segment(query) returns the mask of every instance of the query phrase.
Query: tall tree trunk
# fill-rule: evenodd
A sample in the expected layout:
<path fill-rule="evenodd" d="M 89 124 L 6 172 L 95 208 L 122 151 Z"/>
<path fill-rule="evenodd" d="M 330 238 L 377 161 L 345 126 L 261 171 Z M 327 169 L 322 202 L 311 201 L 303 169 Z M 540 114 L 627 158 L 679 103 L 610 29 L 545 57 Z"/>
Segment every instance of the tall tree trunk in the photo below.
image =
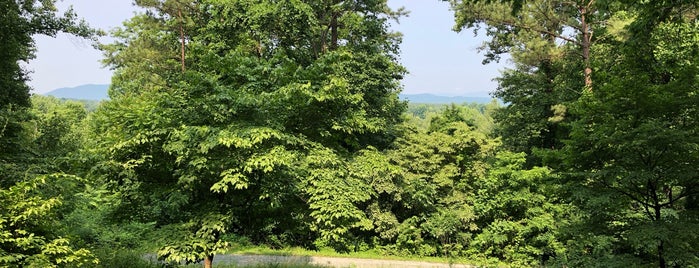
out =
<path fill-rule="evenodd" d="M 658 258 L 659 264 L 659 268 L 667 268 L 666 259 L 665 261 L 664 254 L 664 240 L 663 242 L 662 240 L 658 242 L 657 251 Z M 661 219 L 661 207 L 658 199 L 656 194 L 654 197 L 655 204 L 654 205 L 655 221 L 660 221 Z"/>
<path fill-rule="evenodd" d="M 580 5 L 581 26 L 582 38 L 581 43 L 584 68 L 585 89 L 592 92 L 592 71 L 590 63 L 590 57 L 591 41 L 592 34 L 589 28 L 587 20 L 587 14 L 590 6 Z M 591 1 L 587 5 L 592 4 L 593 1 Z"/>
<path fill-rule="evenodd" d="M 666 259 L 665 261 L 664 254 L 664 243 L 661 241 L 658 246 L 658 251 L 659 267 L 662 268 L 667 268 Z"/>
<path fill-rule="evenodd" d="M 181 49 L 181 67 L 183 74 L 185 71 L 185 47 L 184 26 L 184 21 L 180 7 L 178 7 L 178 15 L 180 20 L 179 29 L 180 33 Z"/>
<path fill-rule="evenodd" d="M 327 52 L 327 29 L 324 29 L 321 34 L 321 39 L 320 37 L 321 42 L 320 47 L 320 53 L 318 54 L 323 54 Z"/>
<path fill-rule="evenodd" d="M 331 19 L 330 28 L 331 26 L 331 41 L 330 48 L 331 50 L 335 50 L 338 46 L 338 16 L 337 12 L 333 12 Z"/>
<path fill-rule="evenodd" d="M 204 260 L 204 268 L 212 268 L 212 266 L 214 255 L 212 254 L 210 255 L 208 255 Z"/>

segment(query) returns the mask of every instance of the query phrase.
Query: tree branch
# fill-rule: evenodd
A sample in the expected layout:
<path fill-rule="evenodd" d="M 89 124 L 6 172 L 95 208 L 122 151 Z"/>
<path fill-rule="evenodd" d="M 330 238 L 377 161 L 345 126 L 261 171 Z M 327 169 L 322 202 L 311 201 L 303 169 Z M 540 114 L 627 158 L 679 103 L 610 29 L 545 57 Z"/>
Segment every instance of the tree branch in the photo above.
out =
<path fill-rule="evenodd" d="M 508 20 L 485 19 L 481 19 L 487 24 L 493 26 L 498 24 L 515 28 L 519 28 L 536 32 L 547 35 L 569 42 L 580 45 L 580 42 L 576 40 L 571 38 L 554 32 L 549 30 L 543 29 L 537 29 L 533 27 L 519 24 L 515 22 Z"/>

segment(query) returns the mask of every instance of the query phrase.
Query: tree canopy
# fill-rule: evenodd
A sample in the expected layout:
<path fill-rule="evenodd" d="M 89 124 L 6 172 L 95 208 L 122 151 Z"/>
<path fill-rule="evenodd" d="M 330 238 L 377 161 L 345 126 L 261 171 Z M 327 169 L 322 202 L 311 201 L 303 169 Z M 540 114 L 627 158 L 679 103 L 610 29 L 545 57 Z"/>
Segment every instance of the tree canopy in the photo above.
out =
<path fill-rule="evenodd" d="M 391 31 L 390 24 L 408 12 L 390 9 L 385 0 L 136 0 L 141 11 L 112 32 L 113 41 L 97 45 L 105 54 L 104 64 L 114 71 L 108 101 L 92 104 L 29 94 L 28 73 L 20 66 L 34 55 L 33 35 L 63 32 L 94 39 L 100 32 L 80 21 L 72 11 L 58 14 L 53 1 L 0 1 L 0 134 L 0 267 L 142 267 L 201 263 L 210 268 L 215 255 L 253 244 L 276 248 L 296 246 L 308 249 L 439 258 L 486 266 L 541 267 L 693 267 L 699 265 L 699 149 L 698 121 L 699 30 L 697 1 L 553 0 L 450 0 L 455 16 L 455 30 L 485 30 L 485 64 L 508 52 L 514 63 L 500 74 L 492 103 L 434 106 L 404 103 L 398 97 L 406 70 L 399 62 L 401 34 Z M 156 254 L 159 264 L 147 263 Z"/>
<path fill-rule="evenodd" d="M 52 36 L 63 32 L 86 38 L 94 38 L 99 32 L 89 27 L 70 10 L 58 15 L 53 1 L 31 1 L 1 0 L 0 5 L 0 109 L 0 208 L 0 266 L 53 267 L 72 265 L 95 264 L 98 262 L 89 250 L 75 245 L 60 230 L 56 230 L 62 216 L 61 212 L 70 210 L 71 195 L 80 191 L 82 181 L 74 176 L 63 172 L 69 165 L 67 160 L 79 145 L 79 140 L 71 140 L 79 135 L 74 128 L 84 117 L 84 109 L 80 106 L 59 104 L 52 100 L 36 99 L 43 104 L 37 111 L 31 110 L 30 88 L 26 83 L 28 76 L 21 64 L 33 58 L 35 50 L 33 36 L 38 34 Z"/>
<path fill-rule="evenodd" d="M 334 182 L 343 178 L 344 160 L 367 146 L 385 148 L 396 135 L 394 129 L 405 106 L 397 97 L 400 78 L 405 71 L 396 61 L 398 36 L 388 31 L 387 21 L 401 14 L 390 10 L 384 1 L 261 1 L 143 2 L 137 3 L 149 10 L 133 18 L 114 34 L 121 40 L 104 48 L 108 56 L 106 62 L 116 70 L 110 94 L 113 99 L 98 110 L 95 133 L 100 133 L 101 147 L 106 149 L 105 164 L 109 166 L 108 180 L 125 193 L 124 209 L 135 210 L 130 213 L 137 220 L 155 221 L 160 225 L 174 226 L 195 236 L 177 237 L 178 244 L 165 247 L 161 252 L 168 260 L 210 260 L 213 253 L 223 248 L 220 238 L 229 233 L 259 237 L 300 235 L 309 229 L 298 217 L 317 217 L 319 225 L 309 227 L 322 233 L 327 226 L 319 224 L 327 205 L 321 196 L 331 194 L 319 186 L 322 181 Z M 300 243 L 314 242 L 314 236 L 307 236 Z M 304 189 L 301 185 L 316 185 L 317 190 Z M 338 176 L 319 175 L 318 169 Z M 180 48 L 172 44 L 181 37 Z M 183 43 L 189 53 L 180 53 Z"/>

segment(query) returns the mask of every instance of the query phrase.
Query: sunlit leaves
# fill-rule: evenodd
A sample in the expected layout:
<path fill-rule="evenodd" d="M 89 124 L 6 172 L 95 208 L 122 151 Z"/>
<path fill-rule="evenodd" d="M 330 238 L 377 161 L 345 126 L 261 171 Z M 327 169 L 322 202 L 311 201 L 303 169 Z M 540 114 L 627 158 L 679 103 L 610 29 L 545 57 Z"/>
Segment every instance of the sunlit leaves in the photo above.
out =
<path fill-rule="evenodd" d="M 229 216 L 211 213 L 212 214 L 206 214 L 200 218 L 191 220 L 185 223 L 166 227 L 170 232 L 170 237 L 166 238 L 170 244 L 161 248 L 158 252 L 159 259 L 172 263 L 195 262 L 208 258 L 218 253 L 223 253 L 228 246 L 227 242 L 221 241 L 220 236 L 225 233 L 231 217 Z"/>
<path fill-rule="evenodd" d="M 215 236 L 206 240 L 188 236 L 160 251 L 169 261 L 202 259 L 219 250 L 219 246 L 204 247 L 206 243 L 218 245 L 221 236 L 229 232 L 261 238 L 304 231 L 304 240 L 291 243 L 307 243 L 320 236 L 319 242 L 345 246 L 353 230 L 369 230 L 372 226 L 359 205 L 374 196 L 364 180 L 368 175 L 348 164 L 354 153 L 370 146 L 385 148 L 395 136 L 394 128 L 405 105 L 397 99 L 398 82 L 404 71 L 395 58 L 398 39 L 390 36 L 386 22 L 390 12 L 383 1 L 358 1 L 337 3 L 306 1 L 173 1 L 137 1 L 154 12 L 137 15 L 116 32 L 117 42 L 104 47 L 108 64 L 116 69 L 111 100 L 97 112 L 93 126 L 107 157 L 103 163 L 111 167 L 104 176 L 123 196 L 124 204 L 149 209 L 150 213 L 138 213 L 139 217 L 175 227 L 190 224 L 192 230 L 205 225 L 200 219 L 212 213 L 232 216 L 221 229 L 212 229 Z M 178 70 L 174 56 L 179 54 L 174 42 L 180 19 L 187 19 L 179 28 L 185 31 L 186 71 Z M 178 8 L 189 9 L 181 18 Z M 298 219 L 315 220 L 313 225 Z"/>
<path fill-rule="evenodd" d="M 537 167 L 530 169 L 524 169 L 525 163 L 525 154 L 504 151 L 497 154 L 486 176 L 474 182 L 478 198 L 474 206 L 475 213 L 478 217 L 476 222 L 482 228 L 471 243 L 470 253 L 488 258 L 498 258 L 514 265 L 534 265 L 539 262 L 543 256 L 554 256 L 564 251 L 563 243 L 558 239 L 558 233 L 563 223 L 560 219 L 568 216 L 569 206 L 553 202 L 555 195 L 554 187 L 548 186 L 551 170 L 547 168 Z"/>
<path fill-rule="evenodd" d="M 93 265 L 99 263 L 89 250 L 72 246 L 70 240 L 59 236 L 50 228 L 56 228 L 58 216 L 57 212 L 64 203 L 65 196 L 61 194 L 52 194 L 48 187 L 57 187 L 61 183 L 57 180 L 68 180 L 75 179 L 71 176 L 40 176 L 36 178 L 18 183 L 6 189 L 0 189 L 0 216 L 0 266 L 53 267 Z"/>

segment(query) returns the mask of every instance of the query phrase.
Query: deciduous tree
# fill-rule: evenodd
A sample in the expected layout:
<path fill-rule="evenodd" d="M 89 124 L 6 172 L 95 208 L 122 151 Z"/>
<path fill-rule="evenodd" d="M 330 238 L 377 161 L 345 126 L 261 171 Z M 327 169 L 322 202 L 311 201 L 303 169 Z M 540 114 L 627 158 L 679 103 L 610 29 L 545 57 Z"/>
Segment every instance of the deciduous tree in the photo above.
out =
<path fill-rule="evenodd" d="M 91 39 L 97 32 L 78 19 L 71 10 L 58 15 L 53 1 L 17 0 L 1 0 L 0 5 L 0 96 L 0 208 L 0 266 L 55 267 L 66 265 L 84 265 L 97 263 L 88 250 L 76 248 L 52 226 L 69 207 L 61 206 L 78 187 L 62 188 L 66 185 L 80 184 L 74 176 L 64 174 L 57 163 L 57 159 L 67 156 L 67 152 L 58 150 L 49 143 L 65 139 L 72 132 L 62 127 L 70 128 L 75 122 L 48 122 L 41 120 L 51 116 L 38 111 L 29 111 L 31 105 L 27 73 L 20 64 L 33 59 L 35 50 L 33 36 L 38 34 L 54 36 L 60 31 Z M 50 108 L 47 113 L 66 115 L 70 119 L 79 119 Z"/>
<path fill-rule="evenodd" d="M 182 72 L 177 60 L 178 27 L 164 27 L 179 19 L 170 13 L 146 12 L 125 23 L 125 28 L 117 31 L 118 42 L 104 47 L 108 57 L 106 62 L 117 70 L 111 89 L 112 99 L 98 111 L 94 125 L 107 157 L 103 163 L 106 178 L 124 197 L 122 209 L 129 211 L 127 220 L 154 221 L 162 228 L 172 228 L 182 234 L 159 252 L 168 261 L 204 261 L 209 264 L 214 253 L 225 248 L 225 234 L 245 235 L 259 242 L 311 244 L 317 238 L 342 242 L 336 231 L 355 227 L 356 215 L 333 206 L 327 197 L 355 187 L 339 181 L 346 178 L 346 159 L 368 146 L 386 147 L 395 136 L 394 127 L 399 121 L 405 105 L 397 99 L 400 78 L 405 71 L 396 60 L 398 36 L 388 31 L 387 22 L 399 14 L 390 10 L 384 1 L 268 1 L 210 0 L 182 2 L 197 13 L 186 30 L 186 70 Z"/>
<path fill-rule="evenodd" d="M 696 265 L 696 227 L 699 222 L 696 216 L 697 176 L 697 114 L 696 59 L 699 55 L 698 42 L 699 31 L 695 16 L 697 3 L 693 1 L 671 3 L 657 2 L 638 4 L 639 14 L 625 30 L 628 39 L 607 51 L 609 60 L 605 62 L 604 83 L 593 93 L 585 94 L 575 106 L 575 111 L 580 117 L 573 125 L 573 130 L 563 155 L 571 172 L 570 183 L 585 214 L 582 231 L 593 235 L 575 244 L 586 249 L 579 260 L 607 261 L 619 265 L 653 265 L 659 267 L 686 266 Z"/>

